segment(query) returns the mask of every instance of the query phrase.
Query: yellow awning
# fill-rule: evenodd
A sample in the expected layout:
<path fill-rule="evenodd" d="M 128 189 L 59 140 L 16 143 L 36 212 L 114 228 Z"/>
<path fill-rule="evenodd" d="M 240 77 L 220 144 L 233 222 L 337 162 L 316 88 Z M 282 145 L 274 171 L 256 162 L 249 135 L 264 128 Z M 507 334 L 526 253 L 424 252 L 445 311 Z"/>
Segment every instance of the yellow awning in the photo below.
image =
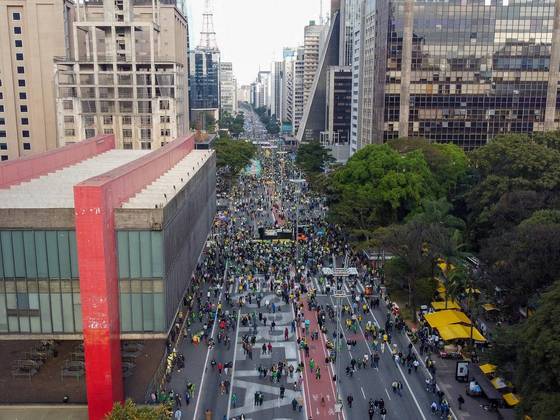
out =
<path fill-rule="evenodd" d="M 470 325 L 471 323 L 470 319 L 463 312 L 456 310 L 442 310 L 433 313 L 429 313 L 424 316 L 429 325 L 433 328 L 437 328 L 452 324 L 466 323 Z"/>
<path fill-rule="evenodd" d="M 431 306 L 437 311 L 439 310 L 452 309 L 460 309 L 460 305 L 455 301 L 448 300 L 447 303 L 447 309 L 445 301 L 437 301 L 431 302 Z"/>
<path fill-rule="evenodd" d="M 487 304 L 483 304 L 482 307 L 484 310 L 488 312 L 493 311 L 499 311 L 499 310 L 495 305 L 488 303 Z"/>
<path fill-rule="evenodd" d="M 512 407 L 515 406 L 520 403 L 520 398 L 515 394 L 511 393 L 507 393 L 503 395 L 503 397 L 507 404 Z"/>
<path fill-rule="evenodd" d="M 499 390 L 502 389 L 507 388 L 507 385 L 503 378 L 499 377 L 498 377 L 491 379 L 491 382 L 495 389 Z"/>
<path fill-rule="evenodd" d="M 495 372 L 497 368 L 497 366 L 492 364 L 487 363 L 479 366 L 480 370 L 485 374 L 490 374 Z"/>
<path fill-rule="evenodd" d="M 447 341 L 459 339 L 470 339 L 471 335 L 471 327 L 460 324 L 453 324 L 451 325 L 443 326 L 437 329 L 443 341 Z M 476 328 L 472 328 L 472 338 L 476 341 L 482 342 L 487 341 L 482 335 Z"/>

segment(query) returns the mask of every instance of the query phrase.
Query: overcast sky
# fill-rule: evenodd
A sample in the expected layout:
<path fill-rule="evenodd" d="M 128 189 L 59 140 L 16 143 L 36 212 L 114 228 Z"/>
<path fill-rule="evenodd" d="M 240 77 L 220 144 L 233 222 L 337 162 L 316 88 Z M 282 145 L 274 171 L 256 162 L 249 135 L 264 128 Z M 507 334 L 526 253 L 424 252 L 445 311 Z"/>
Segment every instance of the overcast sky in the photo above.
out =
<path fill-rule="evenodd" d="M 320 0 L 212 0 L 214 15 L 214 27 L 217 34 L 217 41 L 221 54 L 221 61 L 233 61 L 233 69 L 239 85 L 251 83 L 256 78 L 259 67 L 264 70 L 269 69 L 272 61 L 281 59 L 283 47 L 296 47 L 303 43 L 303 30 L 310 20 L 319 20 L 320 8 Z M 199 43 L 205 0 L 185 0 L 189 24 L 191 48 Z M 331 2 L 327 0 L 323 0 L 324 7 L 328 8 Z"/>

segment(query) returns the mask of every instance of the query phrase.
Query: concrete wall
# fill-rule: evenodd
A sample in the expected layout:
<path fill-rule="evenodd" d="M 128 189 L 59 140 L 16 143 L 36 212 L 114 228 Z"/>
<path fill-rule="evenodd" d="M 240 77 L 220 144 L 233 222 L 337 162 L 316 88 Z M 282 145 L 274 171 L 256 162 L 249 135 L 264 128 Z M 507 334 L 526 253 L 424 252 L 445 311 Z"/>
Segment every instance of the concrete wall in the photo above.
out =
<path fill-rule="evenodd" d="M 195 269 L 199 257 L 211 228 L 216 209 L 216 158 L 214 153 L 191 180 L 174 198 L 164 209 L 164 261 L 165 273 L 164 277 L 166 318 L 167 326 L 171 323 L 175 316 L 180 301 Z"/>

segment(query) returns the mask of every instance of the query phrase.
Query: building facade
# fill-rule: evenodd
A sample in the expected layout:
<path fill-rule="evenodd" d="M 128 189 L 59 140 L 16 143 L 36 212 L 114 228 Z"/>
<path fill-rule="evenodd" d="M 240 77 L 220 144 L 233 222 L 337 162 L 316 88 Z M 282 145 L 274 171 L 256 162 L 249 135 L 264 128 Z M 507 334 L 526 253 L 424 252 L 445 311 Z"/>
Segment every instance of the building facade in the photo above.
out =
<path fill-rule="evenodd" d="M 127 149 L 156 149 L 188 131 L 188 102 L 186 84 L 188 37 L 187 20 L 171 1 L 160 1 L 157 7 L 155 3 L 144 1 L 115 0 L 77 3 L 77 17 L 73 25 L 74 49 L 72 55 L 56 59 L 56 105 L 59 145 L 64 145 L 100 134 L 115 134 L 118 146 Z"/>
<path fill-rule="evenodd" d="M 278 121 L 282 122 L 282 107 L 284 92 L 283 88 L 284 74 L 284 68 L 283 61 L 276 61 L 271 63 L 271 80 L 270 84 L 271 90 L 271 101 L 270 105 L 271 111 L 271 115 L 274 115 Z"/>
<path fill-rule="evenodd" d="M 331 66 L 328 70 L 326 85 L 326 128 L 321 134 L 321 141 L 324 146 L 330 149 L 333 156 L 338 162 L 344 162 L 348 159 L 351 125 L 352 83 L 353 85 L 352 70 L 350 66 Z"/>
<path fill-rule="evenodd" d="M 191 120 L 194 128 L 203 130 L 206 129 L 206 121 L 208 117 L 218 120 L 221 96 L 220 89 L 220 51 L 213 49 L 197 48 L 189 53 L 189 101 Z"/>
<path fill-rule="evenodd" d="M 468 150 L 481 146 L 500 133 L 552 130 L 558 128 L 558 107 L 557 103 L 560 54 L 560 32 L 554 29 L 560 27 L 560 2 L 553 0 L 532 1 L 520 0 L 482 0 L 434 2 L 425 0 L 391 0 L 373 2 L 368 12 L 362 51 L 364 65 L 362 122 L 359 141 L 362 145 L 381 142 L 398 137 L 422 137 L 439 142 L 452 142 Z"/>
<path fill-rule="evenodd" d="M 65 0 L 0 0 L 0 161 L 21 157 L 29 154 L 42 152 L 58 147 L 56 116 L 53 61 L 55 56 L 66 56 L 73 48 L 72 27 L 75 11 L 73 2 Z"/>
<path fill-rule="evenodd" d="M 325 28 L 324 25 L 318 25 L 312 20 L 304 29 L 304 73 L 303 77 L 304 89 L 304 104 L 306 104 L 311 96 L 313 84 L 319 65 L 319 60 L 320 56 L 322 35 Z"/>
<path fill-rule="evenodd" d="M 232 115 L 237 112 L 237 83 L 233 73 L 233 66 L 231 62 L 220 62 L 220 100 L 221 112 L 227 112 Z"/>

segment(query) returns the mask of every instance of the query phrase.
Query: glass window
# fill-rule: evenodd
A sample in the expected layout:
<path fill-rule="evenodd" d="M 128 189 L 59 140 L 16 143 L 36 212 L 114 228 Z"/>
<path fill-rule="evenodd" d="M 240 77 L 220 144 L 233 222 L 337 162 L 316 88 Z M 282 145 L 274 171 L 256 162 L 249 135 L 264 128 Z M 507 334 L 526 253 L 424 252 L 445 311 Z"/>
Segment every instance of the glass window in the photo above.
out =
<path fill-rule="evenodd" d="M 23 112 L 27 112 L 28 110 L 28 109 L 27 105 L 21 105 L 20 107 L 20 111 Z"/>
<path fill-rule="evenodd" d="M 17 73 L 22 74 L 26 71 L 25 70 L 23 66 L 18 66 L 17 69 Z M 23 86 L 25 86 L 25 81 L 23 81 Z M 21 84 L 20 86 L 22 86 Z"/>
<path fill-rule="evenodd" d="M 21 124 L 24 125 L 28 125 L 29 123 L 29 119 L 27 118 L 21 118 Z"/>
<path fill-rule="evenodd" d="M 28 99 L 27 98 L 27 96 L 25 92 L 20 92 L 19 95 L 19 99 L 24 100 Z"/>
<path fill-rule="evenodd" d="M 13 20 L 20 20 L 21 18 L 21 16 L 19 12 L 15 12 L 12 14 Z"/>
<path fill-rule="evenodd" d="M 23 130 L 22 132 L 22 136 L 26 138 L 27 138 L 31 135 L 30 134 L 29 130 Z"/>
<path fill-rule="evenodd" d="M 14 29 L 14 34 L 21 34 L 22 30 L 21 32 L 21 27 L 17 26 L 15 26 Z"/>
<path fill-rule="evenodd" d="M 21 87 L 25 87 L 26 85 L 26 83 L 24 79 L 19 79 L 18 82 L 18 86 Z"/>
<path fill-rule="evenodd" d="M 0 150 L 7 150 L 7 143 L 0 143 Z"/>
<path fill-rule="evenodd" d="M 0 137 L 4 137 L 5 139 L 6 135 L 6 131 L 4 130 L 0 130 Z"/>
<path fill-rule="evenodd" d="M 8 156 L 6 155 L 2 155 L 0 158 L 1 161 L 6 161 L 8 160 Z"/>
<path fill-rule="evenodd" d="M 0 118 L 0 125 L 5 125 L 5 118 Z"/>
<path fill-rule="evenodd" d="M 23 60 L 23 53 L 16 53 L 16 60 L 21 61 Z"/>
<path fill-rule="evenodd" d="M 15 40 L 15 47 L 20 48 L 23 46 L 22 41 L 23 40 Z"/>
<path fill-rule="evenodd" d="M 29 143 L 23 143 L 23 146 L 24 150 L 31 150 L 31 144 Z"/>

